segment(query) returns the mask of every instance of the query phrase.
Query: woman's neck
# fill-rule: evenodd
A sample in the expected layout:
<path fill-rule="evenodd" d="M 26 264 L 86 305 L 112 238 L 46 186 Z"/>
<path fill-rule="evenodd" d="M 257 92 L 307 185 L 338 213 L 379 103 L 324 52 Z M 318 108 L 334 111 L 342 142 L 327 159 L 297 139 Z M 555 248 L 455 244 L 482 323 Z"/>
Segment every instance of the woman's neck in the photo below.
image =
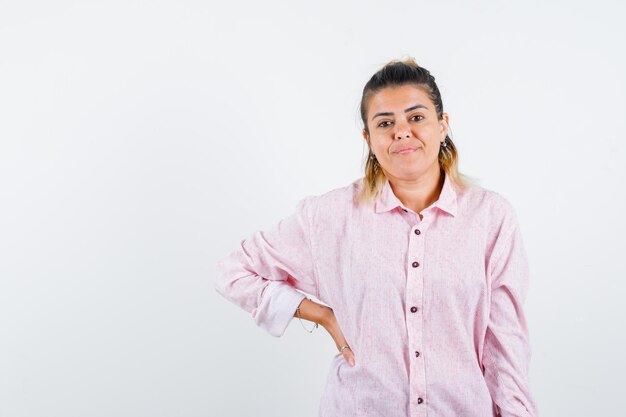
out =
<path fill-rule="evenodd" d="M 395 178 L 389 179 L 390 185 L 394 193 L 404 206 L 419 214 L 424 209 L 428 207 L 433 203 L 438 200 L 445 180 L 445 174 L 442 174 L 437 163 L 434 169 L 416 179 L 406 180 Z"/>

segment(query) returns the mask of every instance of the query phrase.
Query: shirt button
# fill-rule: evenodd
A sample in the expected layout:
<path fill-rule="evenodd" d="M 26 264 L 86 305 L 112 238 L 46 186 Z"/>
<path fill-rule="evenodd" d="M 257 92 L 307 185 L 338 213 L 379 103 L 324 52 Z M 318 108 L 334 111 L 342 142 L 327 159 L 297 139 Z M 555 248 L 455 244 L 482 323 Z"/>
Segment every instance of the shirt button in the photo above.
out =
<path fill-rule="evenodd" d="M 419 357 L 420 353 L 417 351 L 415 351 L 415 356 L 418 357 Z"/>
<path fill-rule="evenodd" d="M 420 396 L 417 401 L 419 405 L 420 404 L 424 401 L 423 400 Z"/>
<path fill-rule="evenodd" d="M 417 307 L 413 306 L 414 307 L 411 307 L 410 311 L 414 313 L 417 311 Z"/>
<path fill-rule="evenodd" d="M 414 267 L 418 267 L 419 265 L 420 264 L 416 261 L 412 263 L 413 268 Z"/>
<path fill-rule="evenodd" d="M 416 235 L 420 235 L 421 231 L 418 229 L 417 229 L 414 231 Z"/>

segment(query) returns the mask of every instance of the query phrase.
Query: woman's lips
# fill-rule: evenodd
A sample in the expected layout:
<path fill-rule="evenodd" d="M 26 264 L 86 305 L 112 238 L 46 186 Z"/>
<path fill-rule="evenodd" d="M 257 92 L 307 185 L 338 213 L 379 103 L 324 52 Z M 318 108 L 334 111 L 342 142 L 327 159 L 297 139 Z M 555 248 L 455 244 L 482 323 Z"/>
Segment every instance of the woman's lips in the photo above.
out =
<path fill-rule="evenodd" d="M 407 149 L 397 152 L 398 154 L 402 154 L 402 155 L 410 153 L 415 151 L 417 149 L 410 148 L 408 149 Z"/>

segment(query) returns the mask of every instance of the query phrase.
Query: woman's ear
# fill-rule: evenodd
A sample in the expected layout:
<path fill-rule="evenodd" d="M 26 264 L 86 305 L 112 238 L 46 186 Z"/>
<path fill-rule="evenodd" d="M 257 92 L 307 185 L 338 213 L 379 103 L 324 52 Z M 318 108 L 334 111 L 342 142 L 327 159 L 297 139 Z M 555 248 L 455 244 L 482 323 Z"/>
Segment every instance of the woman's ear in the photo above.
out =
<path fill-rule="evenodd" d="M 446 135 L 447 136 L 449 128 L 448 121 L 449 121 L 449 117 L 447 113 L 443 112 L 445 113 L 442 113 L 442 120 L 440 120 L 441 129 L 444 139 Z"/>
<path fill-rule="evenodd" d="M 365 129 L 363 129 L 362 132 L 363 138 L 367 141 L 368 141 L 368 137 L 367 133 Z"/>

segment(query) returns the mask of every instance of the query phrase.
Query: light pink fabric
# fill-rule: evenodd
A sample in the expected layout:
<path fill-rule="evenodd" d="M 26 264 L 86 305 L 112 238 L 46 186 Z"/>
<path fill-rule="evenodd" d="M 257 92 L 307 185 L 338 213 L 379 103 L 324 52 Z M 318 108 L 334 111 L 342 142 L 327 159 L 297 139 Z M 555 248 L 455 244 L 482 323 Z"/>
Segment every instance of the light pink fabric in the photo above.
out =
<path fill-rule="evenodd" d="M 446 176 L 440 199 L 421 212 L 424 218 L 402 205 L 387 181 L 383 192 L 373 206 L 358 206 L 352 201 L 364 179 L 317 196 L 307 196 L 298 203 L 295 211 L 269 230 L 255 232 L 218 263 L 216 290 L 227 299 L 249 312 L 257 324 L 276 337 L 282 336 L 305 294 L 313 295 L 333 309 L 343 332 L 356 357 L 356 367 L 351 367 L 339 352 L 332 358 L 319 409 L 319 417 L 487 417 L 491 416 L 514 417 L 539 416 L 530 391 L 528 376 L 531 355 L 528 330 L 523 308 L 529 285 L 529 268 L 516 213 L 508 200 L 496 192 L 477 186 L 461 192 Z"/>

